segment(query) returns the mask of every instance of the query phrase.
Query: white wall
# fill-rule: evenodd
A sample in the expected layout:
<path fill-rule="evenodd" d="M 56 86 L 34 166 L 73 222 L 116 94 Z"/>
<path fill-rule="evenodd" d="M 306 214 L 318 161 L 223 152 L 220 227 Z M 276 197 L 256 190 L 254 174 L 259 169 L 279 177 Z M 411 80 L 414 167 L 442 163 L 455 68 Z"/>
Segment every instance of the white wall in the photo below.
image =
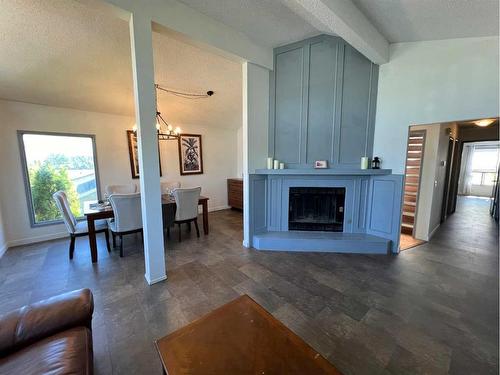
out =
<path fill-rule="evenodd" d="M 269 70 L 254 64 L 247 62 L 242 65 L 243 112 L 242 114 L 243 124 L 243 179 L 244 187 L 243 192 L 244 196 L 243 237 L 243 244 L 246 248 L 252 246 L 250 235 L 252 233 L 251 222 L 251 218 L 253 214 L 253 206 L 251 201 L 250 182 L 249 174 L 255 172 L 255 169 L 261 168 L 265 168 L 268 154 L 269 105 Z"/>
<path fill-rule="evenodd" d="M 425 130 L 426 134 L 422 164 L 421 176 L 414 236 L 419 239 L 428 241 L 432 235 L 440 225 L 442 207 L 445 182 L 449 135 L 446 131 L 447 128 L 451 128 L 453 136 L 456 136 L 457 130 L 456 124 L 445 123 L 447 124 L 435 124 L 416 126 L 412 126 L 410 130 Z"/>
<path fill-rule="evenodd" d="M 1 210 L 1 206 L 0 208 L 0 257 L 3 255 L 7 248 L 7 240 L 5 234 L 4 223 L 2 214 Z"/>
<path fill-rule="evenodd" d="M 237 132 L 237 177 L 242 177 L 243 175 L 243 127 L 240 127 Z"/>
<path fill-rule="evenodd" d="M 134 119 L 129 117 L 0 100 L 0 117 L 3 121 L 0 125 L 0 165 L 2 172 L 0 183 L 0 209 L 3 213 L 5 236 L 10 246 L 44 240 L 67 235 L 63 225 L 55 225 L 31 228 L 27 206 L 17 134 L 17 130 L 27 130 L 95 134 L 101 190 L 108 184 L 139 183 L 131 178 L 126 132 L 134 123 Z M 168 141 L 160 146 L 163 176 L 162 180 L 171 179 L 180 180 L 183 186 L 202 186 L 202 193 L 210 198 L 209 209 L 219 209 L 227 206 L 227 189 L 226 178 L 233 177 L 237 174 L 236 139 L 237 129 L 205 128 L 198 126 L 181 125 L 183 132 L 202 134 L 204 174 L 195 176 L 179 176 L 179 169 L 177 142 Z M 9 213 L 7 221 L 5 213 Z"/>
<path fill-rule="evenodd" d="M 499 37 L 484 37 L 422 42 L 392 44 L 390 48 L 390 62 L 380 66 L 374 144 L 374 154 L 382 158 L 384 168 L 392 168 L 394 173 L 404 173 L 406 144 L 409 125 L 427 124 L 499 116 Z"/>

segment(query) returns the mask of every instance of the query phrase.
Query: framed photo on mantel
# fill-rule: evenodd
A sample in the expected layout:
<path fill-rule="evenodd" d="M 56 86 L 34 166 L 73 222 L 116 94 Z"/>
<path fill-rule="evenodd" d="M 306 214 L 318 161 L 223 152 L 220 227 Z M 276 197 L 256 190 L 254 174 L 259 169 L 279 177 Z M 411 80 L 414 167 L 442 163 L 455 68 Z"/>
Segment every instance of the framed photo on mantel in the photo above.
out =
<path fill-rule="evenodd" d="M 131 169 L 132 178 L 137 180 L 140 176 L 139 167 L 138 155 L 138 151 L 137 134 L 132 130 L 127 130 L 127 137 L 129 152 L 130 163 Z M 160 152 L 158 148 L 159 156 L 159 160 L 160 176 L 162 176 L 161 163 Z"/>
<path fill-rule="evenodd" d="M 191 134 L 180 134 L 178 141 L 179 158 L 180 168 L 180 175 L 186 175 L 203 174 L 202 145 L 201 135 Z"/>

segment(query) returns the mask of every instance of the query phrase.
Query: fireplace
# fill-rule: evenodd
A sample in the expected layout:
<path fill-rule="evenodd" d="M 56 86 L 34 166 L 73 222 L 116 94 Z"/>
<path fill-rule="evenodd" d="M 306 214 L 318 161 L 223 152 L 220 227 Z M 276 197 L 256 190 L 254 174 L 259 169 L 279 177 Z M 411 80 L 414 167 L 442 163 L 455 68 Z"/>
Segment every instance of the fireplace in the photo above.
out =
<path fill-rule="evenodd" d="M 343 232 L 345 192 L 345 188 L 319 187 L 290 187 L 289 196 L 288 230 L 309 231 L 320 231 Z"/>

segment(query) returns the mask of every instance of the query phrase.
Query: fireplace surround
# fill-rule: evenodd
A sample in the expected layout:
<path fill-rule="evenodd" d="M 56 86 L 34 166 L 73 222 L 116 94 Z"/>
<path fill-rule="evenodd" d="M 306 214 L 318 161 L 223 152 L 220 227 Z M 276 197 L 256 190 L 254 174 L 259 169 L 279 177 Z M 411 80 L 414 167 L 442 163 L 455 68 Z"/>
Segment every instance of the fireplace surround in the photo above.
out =
<path fill-rule="evenodd" d="M 306 168 L 302 169 L 268 170 L 257 170 L 249 176 L 249 218 L 248 235 L 250 240 L 247 245 L 260 250 L 291 251 L 314 251 L 364 253 L 384 253 L 398 251 L 403 179 L 403 175 L 393 175 L 390 170 L 330 169 L 320 170 Z M 315 227 L 308 226 L 310 222 L 319 221 L 320 225 Z M 306 194 L 306 199 L 300 198 L 301 193 Z M 332 192 L 339 193 L 326 198 Z"/>

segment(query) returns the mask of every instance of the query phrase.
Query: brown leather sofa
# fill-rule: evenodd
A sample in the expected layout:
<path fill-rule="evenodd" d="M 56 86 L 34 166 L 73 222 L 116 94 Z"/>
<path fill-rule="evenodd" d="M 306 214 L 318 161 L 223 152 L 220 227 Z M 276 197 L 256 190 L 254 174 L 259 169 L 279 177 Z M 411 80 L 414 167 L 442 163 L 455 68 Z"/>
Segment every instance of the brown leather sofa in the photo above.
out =
<path fill-rule="evenodd" d="M 88 289 L 81 289 L 61 295 L 26 306 L 0 317 L 0 374 L 4 375 L 11 374 L 93 374 L 93 356 L 91 323 L 94 306 L 92 292 Z"/>

